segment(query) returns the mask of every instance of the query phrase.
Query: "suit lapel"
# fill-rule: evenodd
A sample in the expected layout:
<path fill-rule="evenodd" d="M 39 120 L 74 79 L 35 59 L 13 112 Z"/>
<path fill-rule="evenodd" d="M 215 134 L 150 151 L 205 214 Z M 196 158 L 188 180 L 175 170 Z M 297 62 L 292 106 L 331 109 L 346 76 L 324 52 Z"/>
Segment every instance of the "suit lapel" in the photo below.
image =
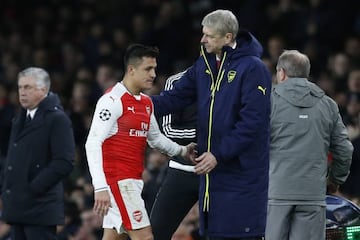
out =
<path fill-rule="evenodd" d="M 17 122 L 15 123 L 16 125 L 17 132 L 15 133 L 15 137 L 16 141 L 17 141 L 27 135 L 39 128 L 44 124 L 44 120 L 43 115 L 38 115 L 38 113 L 36 113 L 34 117 L 31 121 L 32 122 L 25 123 L 26 114 L 22 114 Z"/>

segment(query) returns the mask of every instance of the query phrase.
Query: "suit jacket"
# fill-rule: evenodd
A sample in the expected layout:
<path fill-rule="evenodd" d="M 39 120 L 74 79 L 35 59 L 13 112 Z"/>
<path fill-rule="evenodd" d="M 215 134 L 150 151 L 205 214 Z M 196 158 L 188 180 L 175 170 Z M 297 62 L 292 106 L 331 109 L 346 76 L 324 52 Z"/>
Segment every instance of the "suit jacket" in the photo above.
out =
<path fill-rule="evenodd" d="M 57 95 L 50 93 L 39 105 L 35 115 L 30 123 L 25 123 L 26 113 L 24 108 L 14 120 L 9 143 L 8 154 L 4 166 L 1 193 L 1 197 L 3 201 L 3 207 L 2 218 L 7 222 L 11 224 L 20 224 L 53 225 L 62 224 L 64 220 L 64 209 L 62 180 L 72 171 L 75 152 L 75 146 L 71 122 L 64 112 Z"/>

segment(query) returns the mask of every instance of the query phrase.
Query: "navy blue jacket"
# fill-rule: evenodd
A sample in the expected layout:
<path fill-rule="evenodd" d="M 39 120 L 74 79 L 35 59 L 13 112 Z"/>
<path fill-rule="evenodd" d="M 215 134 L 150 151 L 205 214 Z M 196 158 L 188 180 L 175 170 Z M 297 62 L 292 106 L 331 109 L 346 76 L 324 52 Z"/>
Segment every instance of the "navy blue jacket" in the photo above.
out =
<path fill-rule="evenodd" d="M 3 203 L 3 208 L 2 217 L 6 222 L 16 224 L 52 225 L 63 224 L 64 220 L 64 197 L 62 181 L 73 170 L 73 162 L 75 154 L 75 146 L 71 122 L 64 112 L 57 95 L 51 93 L 41 102 L 31 123 L 25 123 L 26 111 L 24 108 L 14 120 L 9 143 L 8 154 L 4 165 L 1 196 Z"/>
<path fill-rule="evenodd" d="M 202 47 L 201 55 L 198 59 L 187 71 L 171 91 L 162 91 L 161 96 L 154 96 L 155 115 L 159 116 L 180 110 L 193 102 L 197 102 L 198 116 L 197 122 L 198 144 L 199 155 L 204 152 L 209 151 L 216 157 L 218 164 L 214 170 L 200 179 L 200 230 L 203 234 L 206 230 L 211 237 L 242 237 L 263 236 L 265 231 L 267 202 L 269 155 L 269 134 L 271 76 L 267 68 L 261 60 L 262 48 L 259 42 L 248 32 L 241 31 L 237 40 L 236 48 L 224 47 L 220 67 L 217 71 L 215 54 L 207 54 Z M 208 220 L 206 220 L 204 212 L 208 212 Z"/>

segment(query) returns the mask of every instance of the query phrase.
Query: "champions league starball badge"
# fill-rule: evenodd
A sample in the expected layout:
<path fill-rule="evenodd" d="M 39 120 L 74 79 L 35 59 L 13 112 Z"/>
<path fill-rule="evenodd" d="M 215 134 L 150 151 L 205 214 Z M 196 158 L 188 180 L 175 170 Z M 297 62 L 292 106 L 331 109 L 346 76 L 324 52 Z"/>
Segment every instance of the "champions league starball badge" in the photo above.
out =
<path fill-rule="evenodd" d="M 100 119 L 104 121 L 106 121 L 110 119 L 111 115 L 110 111 L 107 109 L 102 109 L 99 114 Z"/>

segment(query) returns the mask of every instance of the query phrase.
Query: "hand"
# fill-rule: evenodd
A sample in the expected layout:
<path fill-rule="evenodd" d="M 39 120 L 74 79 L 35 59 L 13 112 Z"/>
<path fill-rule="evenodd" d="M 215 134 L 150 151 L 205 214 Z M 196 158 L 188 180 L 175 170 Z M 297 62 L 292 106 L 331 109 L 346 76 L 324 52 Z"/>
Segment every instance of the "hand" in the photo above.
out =
<path fill-rule="evenodd" d="M 339 184 L 335 183 L 328 178 L 327 181 L 327 193 L 331 194 L 335 194 L 338 190 L 339 186 Z"/>
<path fill-rule="evenodd" d="M 217 161 L 214 155 L 210 152 L 205 152 L 197 158 L 195 158 L 195 160 L 197 163 L 195 167 L 195 173 L 199 174 L 206 174 L 216 167 L 217 163 Z"/>
<path fill-rule="evenodd" d="M 185 154 L 182 155 L 182 157 L 186 159 L 191 161 L 192 163 L 196 164 L 195 159 L 197 156 L 197 150 L 195 149 L 197 145 L 198 144 L 191 142 L 193 143 L 191 143 L 187 145 L 186 146 L 186 150 L 187 150 Z"/>
<path fill-rule="evenodd" d="M 95 200 L 93 209 L 95 213 L 101 216 L 102 217 L 106 215 L 108 212 L 110 206 L 111 208 L 110 195 L 107 189 L 103 191 L 95 192 L 94 196 Z"/>

